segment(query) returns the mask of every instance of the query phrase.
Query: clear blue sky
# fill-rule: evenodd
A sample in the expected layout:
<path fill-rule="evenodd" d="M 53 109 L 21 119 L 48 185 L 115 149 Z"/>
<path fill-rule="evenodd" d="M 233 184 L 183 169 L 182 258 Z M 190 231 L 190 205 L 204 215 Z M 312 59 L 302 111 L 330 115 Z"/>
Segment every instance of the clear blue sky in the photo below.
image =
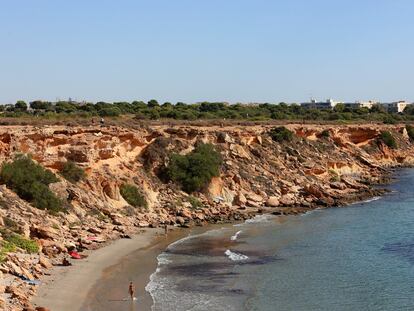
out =
<path fill-rule="evenodd" d="M 329 97 L 342 100 L 375 99 L 384 101 L 402 99 L 414 101 L 414 1 L 410 0 L 210 0 L 35 0 L 13 0 L 0 3 L 0 103 L 39 99 L 55 100 L 56 98 L 98 101 L 149 99 L 192 102 L 204 100 L 276 102 L 282 101 L 295 102 L 305 101 L 312 95 L 320 100 Z"/>

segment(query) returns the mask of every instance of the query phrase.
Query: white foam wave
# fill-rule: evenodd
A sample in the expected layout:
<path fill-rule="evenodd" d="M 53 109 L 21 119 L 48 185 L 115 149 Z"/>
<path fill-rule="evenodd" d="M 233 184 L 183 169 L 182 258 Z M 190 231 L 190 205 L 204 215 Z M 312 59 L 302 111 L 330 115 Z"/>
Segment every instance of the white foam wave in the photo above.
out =
<path fill-rule="evenodd" d="M 363 203 L 367 203 L 375 201 L 380 199 L 382 197 L 378 196 L 375 196 L 377 197 L 374 197 L 370 199 L 368 199 L 362 202 Z"/>
<path fill-rule="evenodd" d="M 263 214 L 261 215 L 257 215 L 254 217 L 245 221 L 245 223 L 249 224 L 256 223 L 260 223 L 269 222 L 270 219 L 274 217 L 273 215 L 269 214 Z"/>
<path fill-rule="evenodd" d="M 238 237 L 242 231 L 243 230 L 241 230 L 237 231 L 233 236 L 232 235 L 230 239 L 233 241 L 237 240 Z"/>
<path fill-rule="evenodd" d="M 165 253 L 162 253 L 157 256 L 158 265 L 166 265 L 172 262 L 171 261 L 168 257 L 169 257 L 169 255 Z"/>
<path fill-rule="evenodd" d="M 230 251 L 232 250 L 227 249 L 224 254 L 228 256 L 230 260 L 234 261 L 238 261 L 247 260 L 249 257 L 245 255 L 238 253 Z"/>

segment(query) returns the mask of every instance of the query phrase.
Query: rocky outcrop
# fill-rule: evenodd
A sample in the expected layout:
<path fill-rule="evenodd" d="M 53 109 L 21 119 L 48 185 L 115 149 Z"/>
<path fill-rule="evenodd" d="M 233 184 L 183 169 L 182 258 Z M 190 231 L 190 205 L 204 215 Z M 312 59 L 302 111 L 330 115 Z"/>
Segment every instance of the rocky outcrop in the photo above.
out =
<path fill-rule="evenodd" d="M 383 180 L 388 168 L 414 164 L 413 148 L 402 126 L 371 125 L 367 126 L 308 126 L 289 124 L 288 128 L 297 134 L 291 143 L 276 143 L 266 134 L 272 125 L 200 127 L 188 125 L 176 126 L 157 125 L 142 127 L 82 127 L 46 126 L 42 128 L 13 126 L 0 128 L 0 162 L 11 160 L 16 153 L 30 153 L 37 162 L 57 173 L 69 159 L 86 171 L 86 179 L 74 185 L 60 177 L 60 181 L 50 185 L 50 189 L 64 201 L 65 212 L 54 216 L 33 207 L 4 186 L 0 186 L 0 225 L 38 242 L 39 254 L 27 254 L 21 249 L 7 255 L 0 267 L 0 271 L 10 278 L 0 305 L 13 305 L 14 310 L 31 308 L 30 299 L 38 286 L 26 281 L 40 279 L 54 264 L 61 264 L 70 249 L 96 249 L 115 239 L 129 236 L 144 227 L 155 227 L 165 224 L 187 227 L 195 225 L 244 220 L 257 213 L 268 212 L 278 215 L 303 213 L 317 207 L 337 206 L 378 194 L 379 190 L 372 189 L 370 185 Z M 190 196 L 171 184 L 166 184 L 157 177 L 167 163 L 171 152 L 184 154 L 191 151 L 198 142 L 213 143 L 222 156 L 223 162 L 220 176 L 213 179 L 207 190 Z M 133 184 L 140 188 L 149 204 L 147 209 L 130 207 L 118 190 L 123 183 Z M 400 147 L 393 151 L 379 141 L 379 133 L 384 129 L 391 131 Z"/>

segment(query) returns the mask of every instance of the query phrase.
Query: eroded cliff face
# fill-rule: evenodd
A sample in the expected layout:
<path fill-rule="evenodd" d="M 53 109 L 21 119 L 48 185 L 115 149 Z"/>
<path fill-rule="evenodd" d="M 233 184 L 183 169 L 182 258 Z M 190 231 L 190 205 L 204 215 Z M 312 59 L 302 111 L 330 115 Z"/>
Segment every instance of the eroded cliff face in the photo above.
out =
<path fill-rule="evenodd" d="M 4 186 L 0 186 L 0 224 L 5 226 L 5 220 L 11 220 L 16 223 L 21 233 L 30 239 L 36 239 L 41 247 L 41 255 L 11 254 L 1 266 L 5 279 L 10 280 L 22 275 L 29 279 L 38 279 L 50 266 L 50 262 L 59 263 L 68 247 L 82 245 L 91 249 L 99 247 L 106 241 L 118 238 L 137 231 L 142 227 L 164 224 L 184 226 L 214 222 L 241 220 L 254 214 L 267 211 L 277 214 L 300 213 L 313 208 L 339 205 L 377 194 L 370 187 L 371 183 L 380 181 L 384 176 L 384 168 L 413 164 L 413 147 L 403 126 L 368 125 L 336 126 L 325 126 L 293 124 L 286 126 L 297 134 L 294 141 L 289 143 L 275 143 L 267 133 L 271 126 L 226 127 L 160 126 L 135 128 L 109 127 L 74 127 L 50 126 L 41 128 L 14 126 L 0 128 L 0 162 L 12 160 L 16 153 L 28 153 L 39 163 L 57 173 L 68 159 L 86 170 L 86 179 L 74 185 L 63 179 L 49 187 L 66 202 L 67 213 L 54 216 L 33 207 Z M 175 185 L 163 183 L 156 175 L 160 168 L 168 162 L 168 156 L 171 152 L 186 153 L 192 150 L 197 142 L 212 143 L 224 158 L 220 176 L 213 179 L 208 188 L 202 193 L 193 194 L 203 203 L 204 207 L 196 209 L 191 206 L 188 194 L 181 191 Z M 8 298 L 14 300 L 10 310 L 21 310 L 24 305 L 31 306 L 28 297 L 34 294 L 36 287 L 23 282 L 6 288 Z M 149 204 L 148 209 L 133 208 L 121 197 L 119 187 L 125 183 L 135 184 L 142 190 Z M 392 151 L 378 137 L 383 130 L 390 131 L 397 140 L 399 148 Z"/>

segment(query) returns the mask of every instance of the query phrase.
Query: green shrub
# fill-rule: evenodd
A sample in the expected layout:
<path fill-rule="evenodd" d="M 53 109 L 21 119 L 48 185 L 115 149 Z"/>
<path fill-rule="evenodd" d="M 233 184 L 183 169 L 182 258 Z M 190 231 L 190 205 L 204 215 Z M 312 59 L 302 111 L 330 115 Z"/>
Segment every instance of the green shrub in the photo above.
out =
<path fill-rule="evenodd" d="M 397 143 L 395 139 L 392 134 L 388 131 L 382 131 L 380 137 L 381 141 L 390 148 L 392 149 L 396 149 L 397 147 Z"/>
<path fill-rule="evenodd" d="M 268 132 L 273 141 L 280 142 L 289 141 L 287 142 L 292 141 L 294 135 L 292 131 L 291 131 L 285 127 L 281 126 L 282 127 L 276 127 L 272 129 Z"/>
<path fill-rule="evenodd" d="M 120 188 L 120 192 L 122 196 L 128 203 L 129 204 L 135 207 L 144 207 L 146 208 L 148 206 L 146 201 L 145 198 L 140 191 L 135 185 L 127 184 L 123 184 Z"/>
<path fill-rule="evenodd" d="M 6 259 L 6 255 L 11 252 L 15 252 L 16 250 L 16 246 L 13 244 L 6 241 L 4 241 L 1 243 L 0 252 L 0 263 L 5 261 L 4 260 Z"/>
<path fill-rule="evenodd" d="M 409 137 L 411 141 L 414 141 L 414 127 L 410 125 L 406 125 L 406 130 Z"/>
<path fill-rule="evenodd" d="M 0 182 L 7 185 L 11 189 L 21 198 L 31 203 L 36 207 L 40 209 L 47 209 L 52 213 L 56 213 L 62 210 L 62 203 L 48 187 L 49 184 L 58 181 L 57 177 L 49 170 L 34 162 L 29 156 L 19 155 L 11 162 L 4 163 L 1 168 L 0 175 Z"/>
<path fill-rule="evenodd" d="M 85 174 L 84 170 L 71 161 L 67 161 L 64 165 L 60 173 L 65 179 L 73 183 L 76 183 L 85 178 Z"/>
<path fill-rule="evenodd" d="M 199 209 L 203 207 L 203 206 L 199 199 L 193 196 L 190 196 L 186 199 L 188 199 L 188 201 L 191 205 L 193 209 Z"/>
<path fill-rule="evenodd" d="M 215 150 L 213 145 L 209 144 L 199 144 L 193 151 L 186 155 L 173 154 L 170 159 L 170 163 L 166 170 L 166 175 L 167 179 L 177 183 L 181 186 L 183 190 L 189 193 L 201 190 L 208 185 L 214 176 L 219 176 L 220 168 L 222 161 L 220 153 Z"/>
<path fill-rule="evenodd" d="M 11 234 L 10 236 L 6 238 L 6 241 L 14 245 L 19 248 L 20 248 L 24 250 L 28 253 L 36 253 L 40 250 L 39 249 L 37 242 L 33 240 L 27 239 L 17 234 Z"/>
<path fill-rule="evenodd" d="M 329 138 L 330 136 L 330 131 L 327 129 L 323 130 L 320 134 L 320 137 L 325 138 Z"/>

